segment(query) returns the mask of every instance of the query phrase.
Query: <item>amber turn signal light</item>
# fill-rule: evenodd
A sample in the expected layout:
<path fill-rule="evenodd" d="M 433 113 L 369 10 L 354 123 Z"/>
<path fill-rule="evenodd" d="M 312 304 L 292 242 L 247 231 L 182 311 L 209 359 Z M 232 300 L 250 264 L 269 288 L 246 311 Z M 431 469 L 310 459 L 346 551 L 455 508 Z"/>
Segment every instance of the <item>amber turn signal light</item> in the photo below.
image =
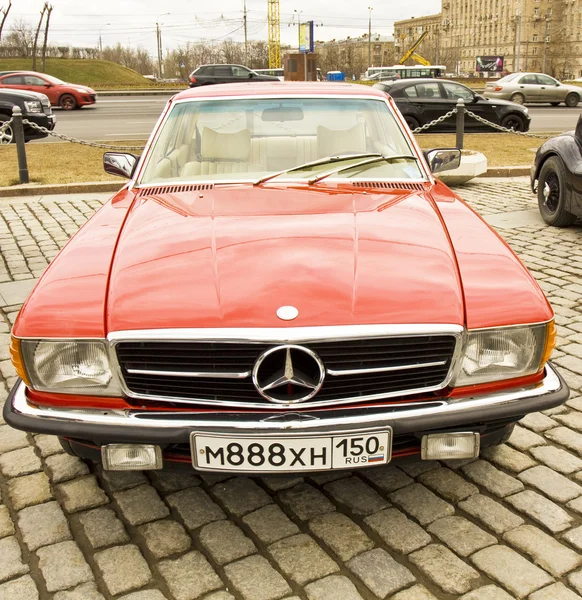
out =
<path fill-rule="evenodd" d="M 553 319 L 546 325 L 546 340 L 544 350 L 541 361 L 540 368 L 541 368 L 547 363 L 550 358 L 553 351 L 556 345 L 556 329 L 554 320 Z"/>
<path fill-rule="evenodd" d="M 23 360 L 22 355 L 20 349 L 20 340 L 11 335 L 11 340 L 9 350 L 11 358 L 12 363 L 17 373 L 17 374 L 28 387 L 31 387 L 30 383 Z"/>

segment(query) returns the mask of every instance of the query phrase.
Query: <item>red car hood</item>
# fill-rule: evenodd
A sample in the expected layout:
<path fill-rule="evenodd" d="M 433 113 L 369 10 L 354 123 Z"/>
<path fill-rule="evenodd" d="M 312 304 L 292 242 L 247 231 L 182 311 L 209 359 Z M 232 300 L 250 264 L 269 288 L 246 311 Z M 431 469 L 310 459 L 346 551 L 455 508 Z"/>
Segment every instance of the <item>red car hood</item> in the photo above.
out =
<path fill-rule="evenodd" d="M 455 257 L 438 212 L 423 191 L 379 194 L 332 189 L 254 188 L 250 186 L 222 186 L 207 191 L 137 197 L 119 239 L 110 277 L 106 309 L 106 331 L 162 328 L 311 326 L 394 323 L 464 323 L 463 297 Z M 275 314 L 282 305 L 294 305 L 300 314 L 293 322 L 283 322 Z"/>

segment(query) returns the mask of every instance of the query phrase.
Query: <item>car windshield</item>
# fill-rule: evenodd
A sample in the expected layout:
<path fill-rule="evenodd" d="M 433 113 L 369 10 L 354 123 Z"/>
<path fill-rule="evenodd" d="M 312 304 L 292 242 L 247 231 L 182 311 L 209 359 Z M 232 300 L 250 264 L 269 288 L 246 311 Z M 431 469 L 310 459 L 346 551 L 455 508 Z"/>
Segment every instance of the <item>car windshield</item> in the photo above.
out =
<path fill-rule="evenodd" d="M 43 73 L 43 78 L 47 80 L 51 83 L 59 85 L 60 84 L 64 84 L 65 82 L 53 76 L 49 75 Z"/>
<path fill-rule="evenodd" d="M 521 73 L 512 73 L 512 74 L 505 76 L 498 80 L 500 82 L 508 82 L 513 80 L 517 78 L 520 74 Z"/>
<path fill-rule="evenodd" d="M 188 181 L 257 181 L 277 175 L 276 180 L 309 181 L 330 170 L 330 164 L 322 159 L 354 155 L 352 169 L 343 169 L 351 163 L 346 160 L 338 171 L 325 179 L 425 180 L 418 161 L 400 157 L 416 156 L 388 104 L 381 99 L 343 98 L 295 98 L 260 98 L 197 100 L 178 101 L 171 110 L 149 152 L 140 184 Z M 391 160 L 366 161 L 363 165 L 360 155 L 383 156 Z"/>

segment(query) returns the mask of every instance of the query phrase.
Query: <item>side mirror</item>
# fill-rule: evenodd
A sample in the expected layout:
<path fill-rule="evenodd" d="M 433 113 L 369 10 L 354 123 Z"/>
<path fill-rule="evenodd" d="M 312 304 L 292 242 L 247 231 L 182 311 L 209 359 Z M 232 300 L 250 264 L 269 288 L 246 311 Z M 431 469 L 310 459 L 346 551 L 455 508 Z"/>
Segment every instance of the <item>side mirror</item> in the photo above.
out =
<path fill-rule="evenodd" d="M 248 78 L 252 78 L 255 77 L 255 73 L 251 71 L 250 73 L 249 71 Z"/>
<path fill-rule="evenodd" d="M 461 160 L 461 151 L 458 149 L 454 149 L 436 149 L 425 151 L 425 157 L 433 174 L 456 169 L 460 166 Z"/>
<path fill-rule="evenodd" d="M 109 174 L 126 178 L 131 179 L 137 165 L 139 157 L 129 153 L 106 152 L 103 156 L 103 164 L 105 172 Z"/>

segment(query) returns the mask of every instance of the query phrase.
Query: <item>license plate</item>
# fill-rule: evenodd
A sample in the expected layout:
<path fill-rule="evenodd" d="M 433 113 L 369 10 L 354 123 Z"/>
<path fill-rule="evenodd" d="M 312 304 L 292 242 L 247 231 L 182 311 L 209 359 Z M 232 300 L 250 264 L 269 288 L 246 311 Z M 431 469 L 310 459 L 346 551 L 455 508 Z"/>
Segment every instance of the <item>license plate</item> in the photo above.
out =
<path fill-rule="evenodd" d="M 391 428 L 383 428 L 375 430 L 370 430 L 323 436 L 290 435 L 273 437 L 264 435 L 232 435 L 197 433 L 191 433 L 191 448 L 193 465 L 197 470 L 220 471 L 234 471 L 252 473 L 277 473 L 357 468 L 389 463 L 391 456 Z"/>

